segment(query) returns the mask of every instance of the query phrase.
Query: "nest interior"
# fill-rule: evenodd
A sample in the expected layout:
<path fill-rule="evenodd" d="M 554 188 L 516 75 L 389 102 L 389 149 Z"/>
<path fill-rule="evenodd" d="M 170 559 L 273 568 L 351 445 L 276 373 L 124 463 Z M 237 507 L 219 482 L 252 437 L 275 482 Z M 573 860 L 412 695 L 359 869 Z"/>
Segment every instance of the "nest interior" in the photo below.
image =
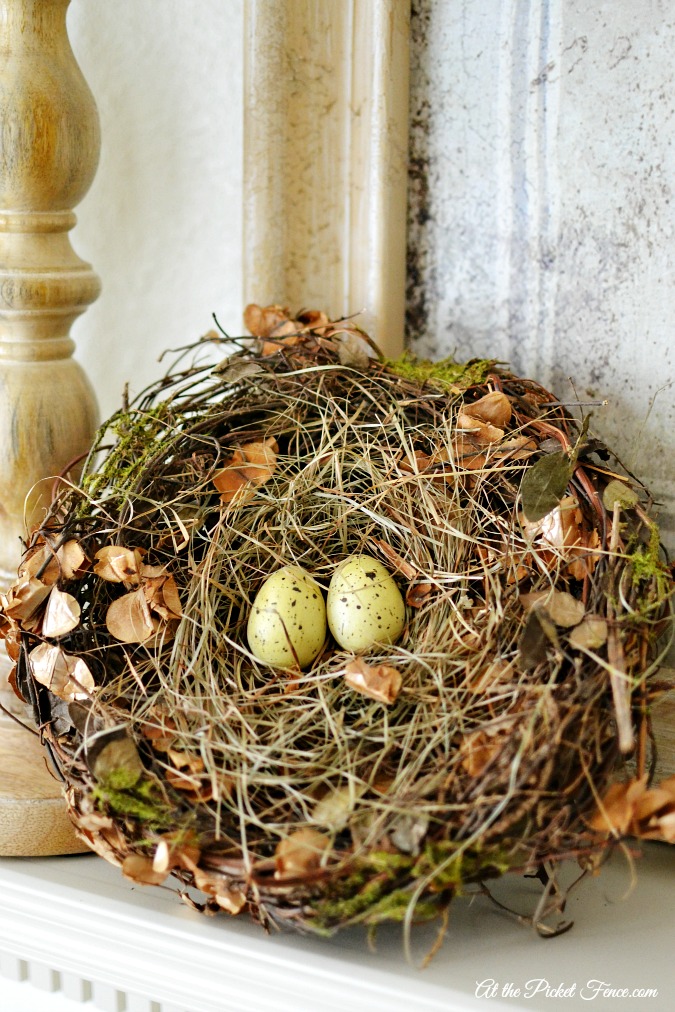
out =
<path fill-rule="evenodd" d="M 31 701 L 79 831 L 93 848 L 140 882 L 161 883 L 172 873 L 186 901 L 209 911 L 247 912 L 260 922 L 328 933 L 347 924 L 423 920 L 442 914 L 455 894 L 507 871 L 533 871 L 571 856 L 589 862 L 629 827 L 613 823 L 602 803 L 622 756 L 637 762 L 637 783 L 646 783 L 649 686 L 668 616 L 672 584 L 646 493 L 551 393 L 492 362 L 451 363 L 388 362 L 363 352 L 368 339 L 350 322 L 331 324 L 323 314 L 249 308 L 248 323 L 257 340 L 232 344 L 214 334 L 179 358 L 166 376 L 103 427 L 78 484 L 61 484 L 48 518 L 28 541 L 17 583 L 3 601 L 3 631 L 16 667 L 16 690 Z M 303 567 L 325 591 L 339 562 L 364 553 L 386 565 L 407 603 L 402 637 L 356 656 L 329 637 L 310 667 L 272 668 L 251 654 L 245 631 L 254 598 L 266 577 L 288 563 Z"/>

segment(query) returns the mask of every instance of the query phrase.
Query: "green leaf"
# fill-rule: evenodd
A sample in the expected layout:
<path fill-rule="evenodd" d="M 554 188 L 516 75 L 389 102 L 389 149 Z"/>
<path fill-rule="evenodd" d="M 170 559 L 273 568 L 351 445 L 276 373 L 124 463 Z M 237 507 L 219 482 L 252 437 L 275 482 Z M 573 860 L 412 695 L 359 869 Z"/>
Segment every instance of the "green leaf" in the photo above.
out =
<path fill-rule="evenodd" d="M 632 509 L 639 501 L 639 497 L 632 487 L 618 479 L 614 479 L 608 483 L 603 492 L 603 504 L 608 511 L 612 513 L 617 502 L 622 509 Z"/>
<path fill-rule="evenodd" d="M 523 509 L 527 520 L 531 522 L 539 521 L 556 507 L 564 496 L 573 472 L 573 465 L 566 453 L 560 451 L 543 456 L 526 471 L 521 484 L 521 490 Z"/>

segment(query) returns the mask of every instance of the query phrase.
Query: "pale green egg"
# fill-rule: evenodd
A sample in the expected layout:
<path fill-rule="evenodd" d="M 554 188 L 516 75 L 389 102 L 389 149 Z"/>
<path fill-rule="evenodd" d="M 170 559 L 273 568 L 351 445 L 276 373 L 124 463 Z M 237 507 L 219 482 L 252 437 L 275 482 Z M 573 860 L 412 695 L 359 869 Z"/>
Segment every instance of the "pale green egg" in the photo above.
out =
<path fill-rule="evenodd" d="M 311 576 L 299 566 L 289 565 L 277 571 L 267 578 L 261 587 L 253 603 L 247 626 L 247 636 L 250 649 L 258 660 L 276 667 L 307 667 L 317 657 L 323 646 L 326 635 L 326 608 L 321 589 Z"/>
<path fill-rule="evenodd" d="M 392 644 L 399 638 L 405 625 L 405 605 L 401 594 L 389 571 L 378 561 L 367 555 L 354 555 L 343 561 L 336 570 L 330 582 L 327 600 L 328 623 L 332 634 L 341 647 L 358 653 L 367 651 L 377 644 Z"/>

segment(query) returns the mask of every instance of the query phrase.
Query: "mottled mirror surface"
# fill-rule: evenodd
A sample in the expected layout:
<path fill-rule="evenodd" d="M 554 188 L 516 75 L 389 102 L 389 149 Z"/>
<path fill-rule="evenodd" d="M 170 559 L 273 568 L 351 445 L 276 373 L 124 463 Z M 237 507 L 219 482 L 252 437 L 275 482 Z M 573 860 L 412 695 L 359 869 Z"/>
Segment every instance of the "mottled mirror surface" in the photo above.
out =
<path fill-rule="evenodd" d="M 673 327 L 675 250 L 672 193 L 675 182 L 673 46 L 675 42 L 675 12 L 668 0 L 642 4 L 624 0 L 598 5 L 576 0 L 413 0 L 408 275 L 408 340 L 414 351 L 426 356 L 491 356 L 509 361 L 516 372 L 538 379 L 565 400 L 606 400 L 606 407 L 595 407 L 592 427 L 650 487 L 661 506 L 664 540 L 675 547 L 674 491 Z"/>

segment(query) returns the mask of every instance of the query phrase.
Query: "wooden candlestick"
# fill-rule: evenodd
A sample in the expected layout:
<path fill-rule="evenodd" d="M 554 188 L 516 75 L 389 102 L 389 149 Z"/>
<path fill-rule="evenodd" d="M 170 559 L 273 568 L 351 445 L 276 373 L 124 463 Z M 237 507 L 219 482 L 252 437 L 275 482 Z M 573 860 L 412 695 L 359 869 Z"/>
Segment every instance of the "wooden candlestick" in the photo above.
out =
<path fill-rule="evenodd" d="M 66 13 L 70 0 L 0 0 L 0 473 L 0 588 L 14 580 L 20 556 L 20 539 L 49 503 L 53 477 L 88 450 L 97 421 L 97 404 L 83 369 L 71 358 L 74 346 L 69 334 L 72 321 L 97 297 L 101 286 L 92 268 L 75 254 L 67 234 L 76 222 L 72 209 L 87 192 L 97 168 L 100 145 L 99 120 L 94 100 L 73 56 L 66 30 Z M 58 783 L 48 772 L 34 736 L 5 720 L 0 727 L 0 854 L 48 854 L 82 850 L 70 827 Z M 5 690 L 1 703 L 16 712 L 16 703 Z M 5 675 L 10 665 L 3 657 Z"/>

